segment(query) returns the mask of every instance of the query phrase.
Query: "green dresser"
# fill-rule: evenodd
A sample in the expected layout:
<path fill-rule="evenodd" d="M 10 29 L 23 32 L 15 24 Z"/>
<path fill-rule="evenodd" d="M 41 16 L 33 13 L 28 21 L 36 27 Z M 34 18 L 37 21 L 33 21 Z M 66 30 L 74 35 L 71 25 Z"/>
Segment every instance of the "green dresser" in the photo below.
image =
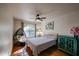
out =
<path fill-rule="evenodd" d="M 75 38 L 71 36 L 62 35 L 58 35 L 58 41 L 57 39 L 58 45 L 58 49 L 59 49 L 70 54 L 75 56 L 78 55 L 78 51 L 77 50 L 78 48 L 77 43 L 78 43 L 76 38 Z"/>

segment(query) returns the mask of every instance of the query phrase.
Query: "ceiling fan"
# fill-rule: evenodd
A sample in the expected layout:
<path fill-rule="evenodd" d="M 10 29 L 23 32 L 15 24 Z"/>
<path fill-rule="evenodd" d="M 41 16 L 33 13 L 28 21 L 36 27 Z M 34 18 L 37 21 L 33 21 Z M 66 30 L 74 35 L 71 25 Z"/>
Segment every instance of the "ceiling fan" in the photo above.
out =
<path fill-rule="evenodd" d="M 45 17 L 40 17 L 40 15 L 38 13 L 36 16 L 36 20 L 44 21 L 42 20 L 47 18 Z"/>
<path fill-rule="evenodd" d="M 37 20 L 42 21 L 44 21 L 42 20 L 47 18 L 45 17 L 40 17 L 40 15 L 38 13 L 35 18 L 35 22 L 36 21 L 39 21 Z M 34 18 L 30 18 L 33 19 L 34 19 Z"/>

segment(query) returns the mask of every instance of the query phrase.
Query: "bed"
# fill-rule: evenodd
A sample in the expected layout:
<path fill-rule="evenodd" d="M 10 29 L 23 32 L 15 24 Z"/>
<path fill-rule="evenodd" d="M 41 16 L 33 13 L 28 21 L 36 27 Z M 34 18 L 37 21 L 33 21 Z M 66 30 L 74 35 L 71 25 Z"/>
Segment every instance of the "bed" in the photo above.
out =
<path fill-rule="evenodd" d="M 57 36 L 46 35 L 42 37 L 30 38 L 26 40 L 26 41 L 28 45 L 32 50 L 33 51 L 33 55 L 36 56 L 41 52 L 46 49 L 56 44 L 56 42 Z"/>

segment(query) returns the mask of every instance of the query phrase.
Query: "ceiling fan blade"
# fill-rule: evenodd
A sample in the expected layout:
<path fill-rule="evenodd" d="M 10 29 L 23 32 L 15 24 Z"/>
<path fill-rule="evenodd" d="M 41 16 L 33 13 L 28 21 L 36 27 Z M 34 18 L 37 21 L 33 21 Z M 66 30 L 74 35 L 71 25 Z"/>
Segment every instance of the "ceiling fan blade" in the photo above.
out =
<path fill-rule="evenodd" d="M 42 21 L 44 20 L 40 19 L 38 20 Z"/>
<path fill-rule="evenodd" d="M 44 21 L 41 19 L 35 19 L 38 21 Z"/>
<path fill-rule="evenodd" d="M 46 19 L 46 17 L 41 17 L 41 19 Z"/>
<path fill-rule="evenodd" d="M 31 19 L 36 19 L 34 18 L 28 18 Z"/>

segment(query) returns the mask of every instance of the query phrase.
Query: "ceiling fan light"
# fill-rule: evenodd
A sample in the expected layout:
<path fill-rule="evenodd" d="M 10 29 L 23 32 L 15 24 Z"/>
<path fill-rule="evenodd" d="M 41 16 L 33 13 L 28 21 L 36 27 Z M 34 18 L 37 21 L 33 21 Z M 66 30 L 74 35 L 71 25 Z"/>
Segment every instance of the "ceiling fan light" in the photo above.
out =
<path fill-rule="evenodd" d="M 40 20 L 36 20 L 38 22 L 42 22 Z"/>

